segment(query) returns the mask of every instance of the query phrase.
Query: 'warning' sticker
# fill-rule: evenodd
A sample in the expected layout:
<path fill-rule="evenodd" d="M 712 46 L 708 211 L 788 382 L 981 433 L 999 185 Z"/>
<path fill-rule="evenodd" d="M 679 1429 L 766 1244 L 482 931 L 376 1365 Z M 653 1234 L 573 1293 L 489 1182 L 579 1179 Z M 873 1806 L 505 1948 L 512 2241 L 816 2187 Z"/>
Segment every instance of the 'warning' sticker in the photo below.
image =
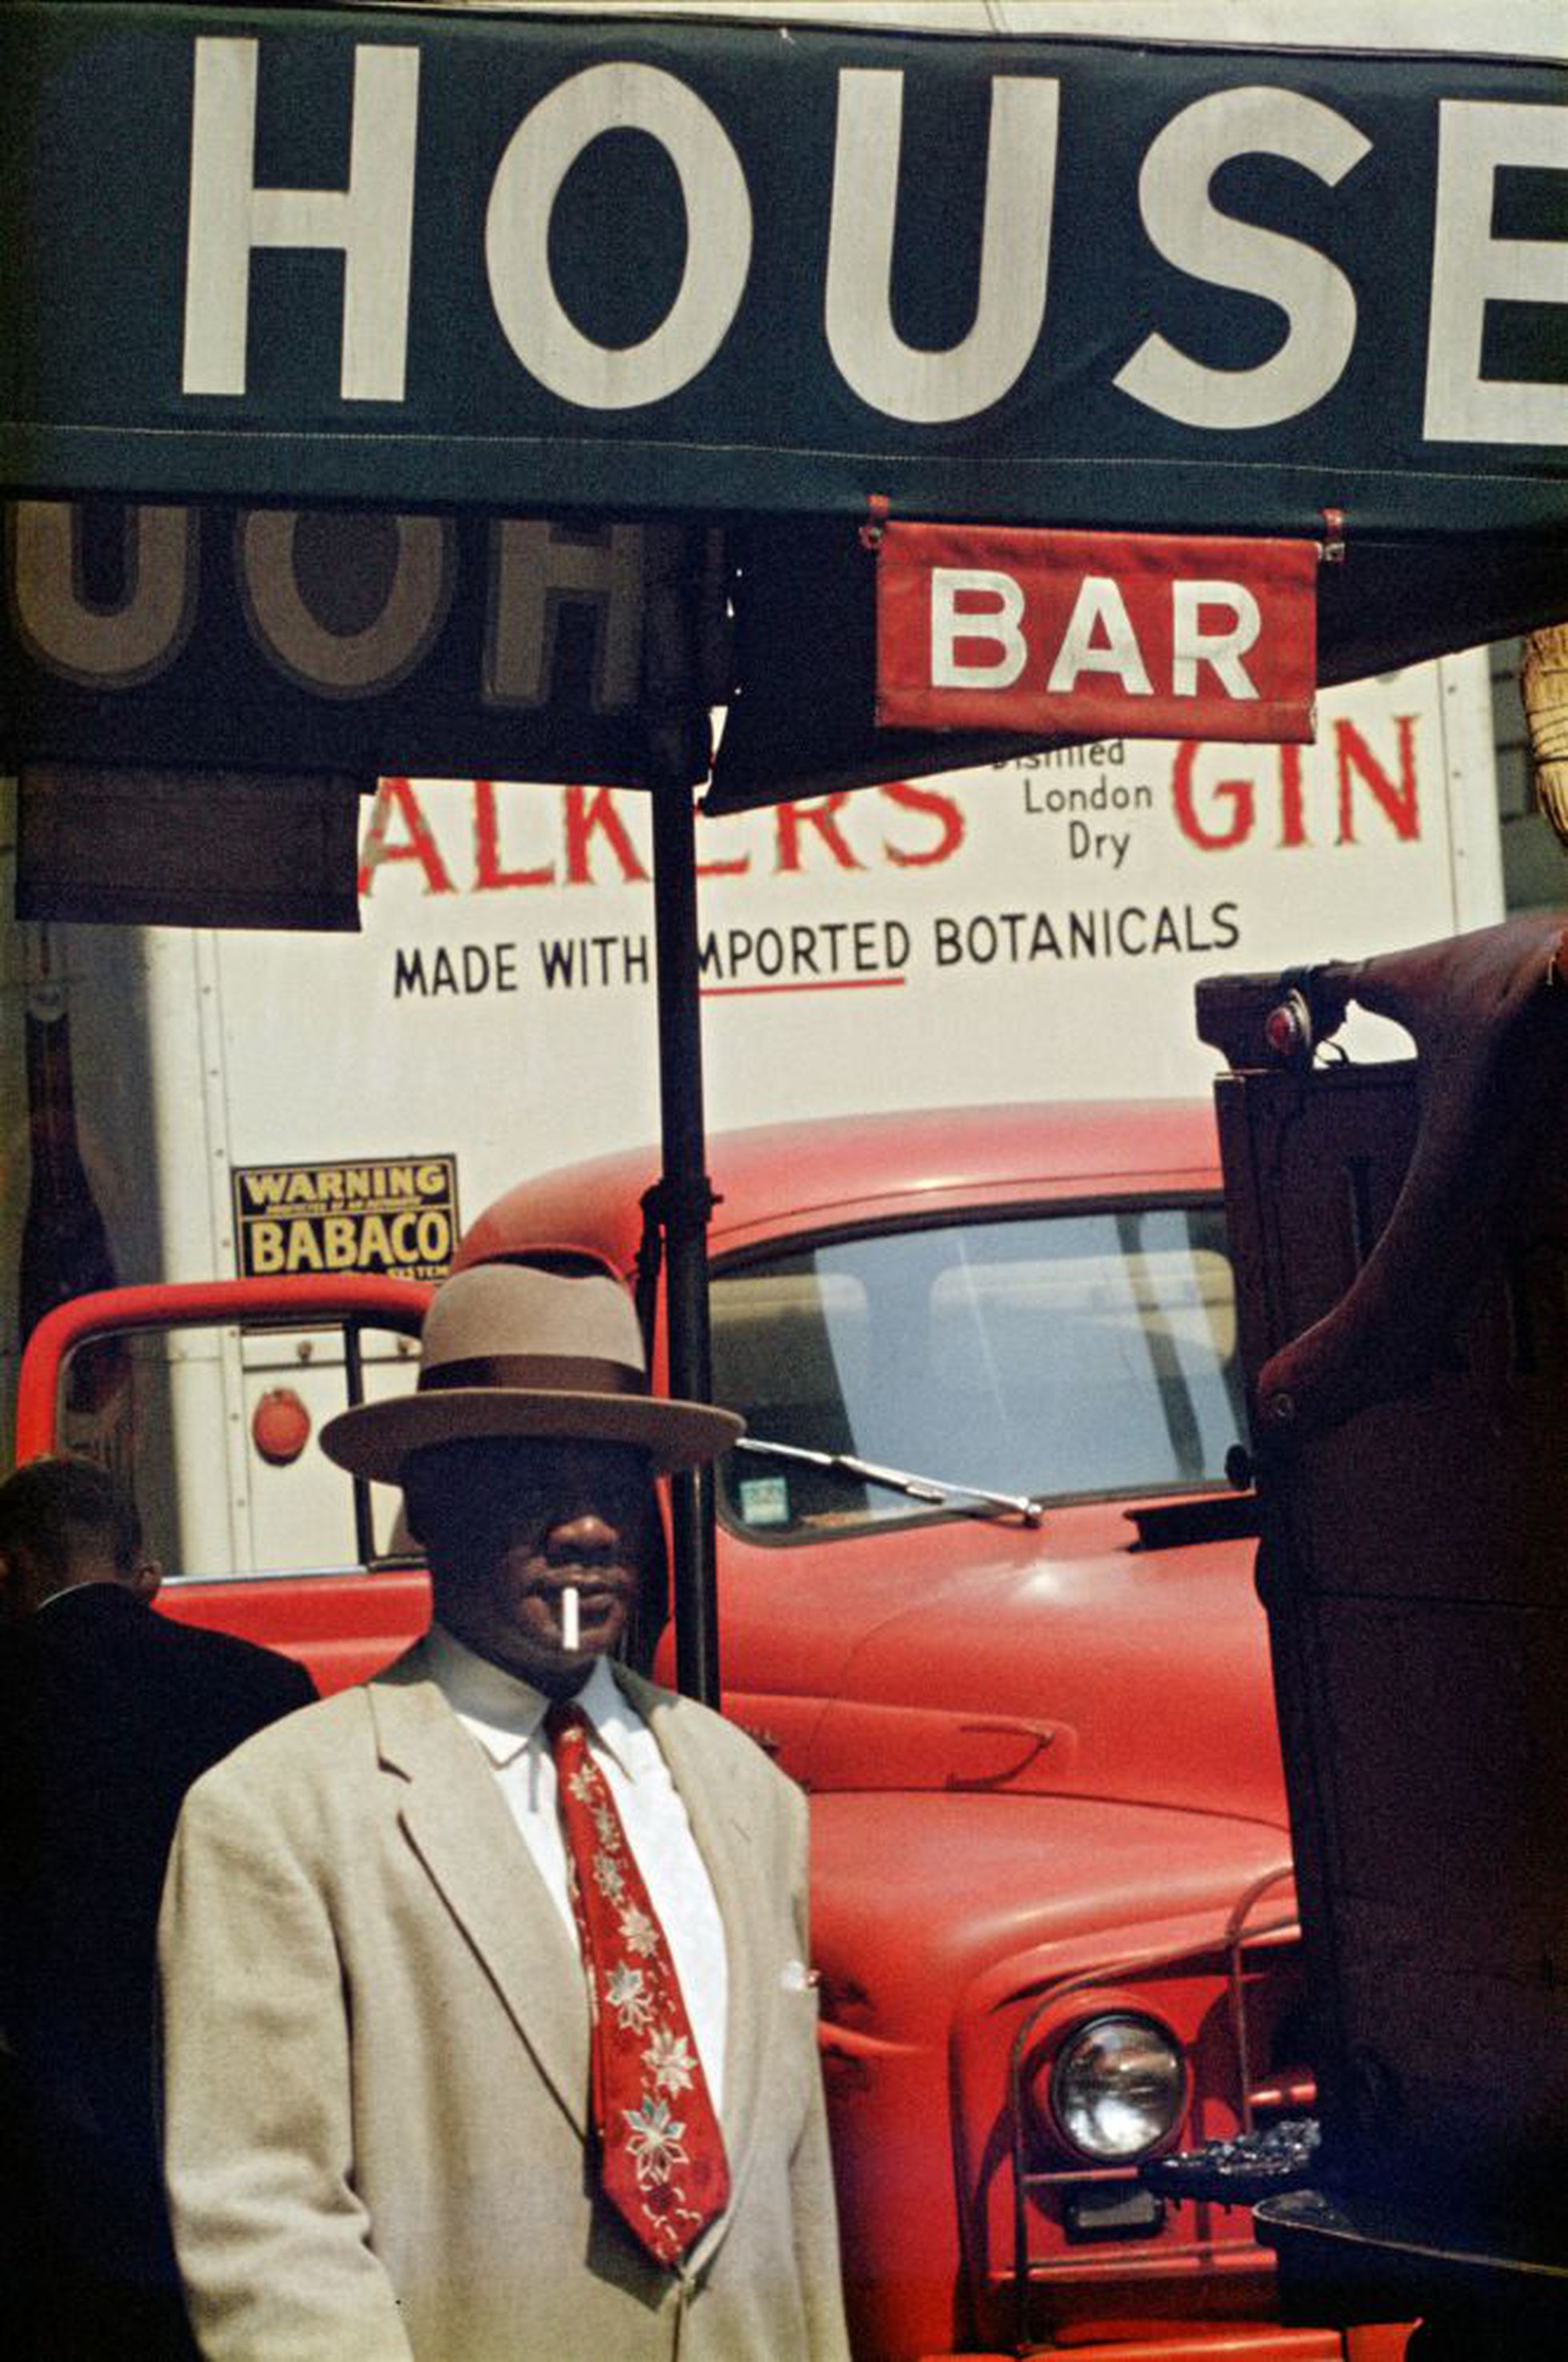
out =
<path fill-rule="evenodd" d="M 458 1231 L 456 1157 L 437 1155 L 338 1163 L 236 1168 L 233 1177 L 237 1268 L 241 1277 L 268 1277 L 305 1273 L 360 1273 L 420 1280 L 438 1279 L 449 1270 Z"/>

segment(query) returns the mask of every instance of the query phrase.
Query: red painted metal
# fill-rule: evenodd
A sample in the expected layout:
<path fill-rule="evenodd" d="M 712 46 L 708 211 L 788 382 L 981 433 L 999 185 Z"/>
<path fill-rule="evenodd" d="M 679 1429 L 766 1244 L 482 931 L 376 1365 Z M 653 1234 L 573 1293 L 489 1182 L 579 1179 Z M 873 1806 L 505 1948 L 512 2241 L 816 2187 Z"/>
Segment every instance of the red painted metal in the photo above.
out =
<path fill-rule="evenodd" d="M 708 1237 L 712 1258 L 763 1240 L 962 1209 L 1187 1189 L 1219 1191 L 1219 1170 L 1212 1116 L 1202 1105 L 1156 1101 L 949 1109 L 767 1125 L 710 1136 L 708 1167 L 719 1200 Z M 629 1273 L 635 1262 L 641 1231 L 640 1194 L 658 1177 L 658 1153 L 651 1147 L 591 1160 L 527 1181 L 495 1201 L 467 1231 L 458 1254 L 458 1266 L 549 1244 L 591 1254 Z"/>
<path fill-rule="evenodd" d="M 315 1313 L 326 1319 L 350 1312 L 417 1334 L 430 1289 L 415 1283 L 348 1275 L 331 1277 L 301 1275 L 283 1285 L 265 1279 L 129 1286 L 69 1300 L 44 1316 L 28 1339 L 18 1381 L 15 1449 L 17 1464 L 58 1448 L 58 1390 L 61 1367 L 71 1352 L 86 1339 L 107 1332 L 213 1323 L 265 1323 L 269 1319 L 296 1323 Z"/>
<path fill-rule="evenodd" d="M 1088 2362 L 1092 2351 L 1115 2354 L 1118 2362 L 1341 2362 L 1346 2350 L 1338 2334 L 1330 2330 L 1207 2329 L 1196 2335 L 1173 2323 L 1170 2334 L 1118 2340 L 1114 2324 L 1101 2324 L 1116 2341 L 1108 2346 L 1101 2336 L 1095 2350 L 1075 2339 L 1057 2340 L 1057 2349 Z M 922 2356 L 919 2362 L 1017 2362 L 1016 2348 L 985 2354 L 950 2352 Z M 1395 2362 L 1396 2348 L 1388 2348 L 1389 2362 Z"/>

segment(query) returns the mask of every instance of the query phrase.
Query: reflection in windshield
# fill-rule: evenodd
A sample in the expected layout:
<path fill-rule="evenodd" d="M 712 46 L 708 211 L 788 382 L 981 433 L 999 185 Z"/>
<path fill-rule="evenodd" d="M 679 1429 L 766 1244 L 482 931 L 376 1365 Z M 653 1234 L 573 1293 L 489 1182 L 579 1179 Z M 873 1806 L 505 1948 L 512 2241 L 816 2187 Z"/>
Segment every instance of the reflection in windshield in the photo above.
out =
<path fill-rule="evenodd" d="M 714 1275 L 712 1298 L 715 1386 L 719 1400 L 741 1411 L 756 1436 L 907 1468 L 956 1471 L 966 1483 L 1050 1498 L 1169 1490 L 1222 1481 L 1224 1455 L 1242 1430 L 1231 1275 L 1218 1207 L 1163 1207 L 956 1223 L 840 1241 Z M 830 1471 L 733 1454 L 722 1471 L 727 1514 L 752 1529 L 844 1527 L 911 1513 L 908 1500 Z"/>

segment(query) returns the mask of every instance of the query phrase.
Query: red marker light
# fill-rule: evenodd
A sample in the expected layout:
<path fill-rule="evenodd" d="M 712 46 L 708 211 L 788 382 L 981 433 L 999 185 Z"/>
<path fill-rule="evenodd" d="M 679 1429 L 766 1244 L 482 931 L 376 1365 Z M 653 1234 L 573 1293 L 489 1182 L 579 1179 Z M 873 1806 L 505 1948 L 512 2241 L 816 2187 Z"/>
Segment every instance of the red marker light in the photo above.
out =
<path fill-rule="evenodd" d="M 312 1420 L 302 1397 L 291 1387 L 277 1387 L 267 1392 L 257 1404 L 251 1421 L 252 1440 L 259 1456 L 271 1465 L 290 1465 L 300 1457 L 312 1434 Z"/>

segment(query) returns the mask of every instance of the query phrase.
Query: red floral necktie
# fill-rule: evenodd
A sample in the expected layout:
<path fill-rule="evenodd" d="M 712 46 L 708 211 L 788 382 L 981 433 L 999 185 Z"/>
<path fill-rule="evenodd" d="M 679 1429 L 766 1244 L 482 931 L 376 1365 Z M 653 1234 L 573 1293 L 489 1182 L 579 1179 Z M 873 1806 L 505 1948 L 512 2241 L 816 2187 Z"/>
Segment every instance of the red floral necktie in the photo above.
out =
<path fill-rule="evenodd" d="M 674 2265 L 729 2201 L 729 2177 L 723 2139 L 697 2051 L 669 1948 L 632 1853 L 607 1783 L 588 1749 L 586 1719 L 579 1706 L 552 1705 L 544 1724 L 555 1758 L 571 1898 L 588 1982 L 591 2033 L 592 2102 L 602 2188 L 640 2242 L 659 2263 Z"/>

